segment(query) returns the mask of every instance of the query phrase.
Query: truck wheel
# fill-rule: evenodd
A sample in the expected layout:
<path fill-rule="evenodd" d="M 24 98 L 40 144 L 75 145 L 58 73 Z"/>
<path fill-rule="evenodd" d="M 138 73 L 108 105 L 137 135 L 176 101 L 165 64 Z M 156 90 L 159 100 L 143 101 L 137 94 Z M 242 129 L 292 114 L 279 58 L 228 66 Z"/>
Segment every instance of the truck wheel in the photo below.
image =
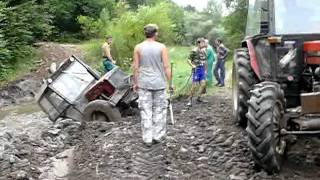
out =
<path fill-rule="evenodd" d="M 258 81 L 254 73 L 251 68 L 250 62 L 249 55 L 247 48 L 240 48 L 242 49 L 237 49 L 234 58 L 233 68 L 232 75 L 232 85 L 233 107 L 233 118 L 234 122 L 243 127 L 246 127 L 247 121 L 246 114 L 248 110 L 248 106 L 247 101 L 249 100 L 250 96 L 250 89 L 251 91 L 253 85 L 257 83 Z"/>
<path fill-rule="evenodd" d="M 283 118 L 285 105 L 284 94 L 279 84 L 271 82 L 264 82 L 254 86 L 254 90 L 251 91 L 251 97 L 248 102 L 249 108 L 247 115 L 248 121 L 248 125 L 246 129 L 248 135 L 249 147 L 252 153 L 253 158 L 257 166 L 261 167 L 271 174 L 280 171 L 280 168 L 286 144 L 284 139 L 281 137 L 280 132 L 283 127 Z"/>
<path fill-rule="evenodd" d="M 97 120 L 104 121 L 118 121 L 121 119 L 121 115 L 119 110 L 117 107 L 113 107 L 108 101 L 102 100 L 95 100 L 91 102 L 90 102 L 85 108 L 83 112 L 83 120 L 86 121 L 99 121 Z"/>

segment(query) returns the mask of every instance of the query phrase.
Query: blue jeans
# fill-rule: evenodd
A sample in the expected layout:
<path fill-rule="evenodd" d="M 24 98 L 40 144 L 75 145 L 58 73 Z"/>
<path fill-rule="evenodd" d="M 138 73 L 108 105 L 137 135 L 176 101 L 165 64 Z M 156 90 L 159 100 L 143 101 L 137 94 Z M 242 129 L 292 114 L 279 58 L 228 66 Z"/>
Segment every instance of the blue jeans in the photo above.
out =
<path fill-rule="evenodd" d="M 216 79 L 218 83 L 224 86 L 226 84 L 224 83 L 225 77 L 225 60 L 218 60 L 216 63 L 214 70 L 214 74 Z"/>

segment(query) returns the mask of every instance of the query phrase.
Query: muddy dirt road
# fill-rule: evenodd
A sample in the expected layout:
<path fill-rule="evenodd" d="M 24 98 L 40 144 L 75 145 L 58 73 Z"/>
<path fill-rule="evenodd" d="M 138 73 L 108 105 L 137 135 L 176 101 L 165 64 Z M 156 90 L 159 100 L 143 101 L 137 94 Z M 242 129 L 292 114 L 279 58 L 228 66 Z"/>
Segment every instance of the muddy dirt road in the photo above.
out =
<path fill-rule="evenodd" d="M 318 139 L 305 139 L 298 141 L 297 145 L 302 144 L 301 148 L 294 145 L 288 153 L 290 159 L 284 166 L 283 170 L 280 175 L 269 176 L 263 171 L 256 171 L 250 157 L 251 156 L 247 146 L 246 135 L 243 130 L 233 125 L 230 119 L 231 113 L 231 100 L 227 89 L 219 91 L 216 96 L 208 97 L 206 99 L 209 103 L 195 105 L 192 111 L 185 108 L 186 101 L 177 101 L 174 105 L 174 110 L 177 122 L 175 126 L 168 126 L 168 135 L 166 141 L 148 148 L 143 145 L 141 139 L 139 117 L 127 117 L 124 122 L 113 123 L 99 122 L 89 123 L 86 128 L 81 134 L 81 145 L 76 147 L 75 165 L 72 173 L 70 179 L 159 179 L 218 179 L 225 180 L 230 179 L 234 180 L 249 179 L 255 180 L 266 179 L 318 179 L 320 175 L 318 170 L 319 156 L 318 150 L 320 142 L 316 145 L 314 142 Z"/>

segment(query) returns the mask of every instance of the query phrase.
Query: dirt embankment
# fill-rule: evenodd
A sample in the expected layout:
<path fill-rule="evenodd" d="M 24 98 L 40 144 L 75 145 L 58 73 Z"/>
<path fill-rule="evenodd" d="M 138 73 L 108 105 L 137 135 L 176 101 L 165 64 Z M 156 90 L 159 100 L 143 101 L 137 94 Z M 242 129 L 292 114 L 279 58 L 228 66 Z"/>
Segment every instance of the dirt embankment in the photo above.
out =
<path fill-rule="evenodd" d="M 4 86 L 0 88 L 0 107 L 1 107 L 13 104 L 19 104 L 23 102 L 29 101 L 33 99 L 42 82 L 42 79 L 48 75 L 48 68 L 50 64 L 54 62 L 59 63 L 72 55 L 75 55 L 81 58 L 83 57 L 83 53 L 81 51 L 76 45 L 52 43 L 43 42 L 35 44 L 40 54 L 40 58 L 35 67 L 33 71 L 21 78 L 12 82 L 11 82 Z"/>

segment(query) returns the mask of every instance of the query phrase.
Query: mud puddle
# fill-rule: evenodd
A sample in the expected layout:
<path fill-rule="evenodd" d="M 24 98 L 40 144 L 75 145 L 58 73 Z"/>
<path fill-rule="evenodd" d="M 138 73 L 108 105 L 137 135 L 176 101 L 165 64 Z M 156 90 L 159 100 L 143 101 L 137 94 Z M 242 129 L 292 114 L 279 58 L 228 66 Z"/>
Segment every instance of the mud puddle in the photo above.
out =
<path fill-rule="evenodd" d="M 72 162 L 73 147 L 77 144 L 80 122 L 74 121 L 70 119 L 59 119 L 56 123 L 52 123 L 47 117 L 47 115 L 43 113 L 35 102 L 31 102 L 26 104 L 22 104 L 17 106 L 8 106 L 0 109 L 0 180 L 7 179 L 47 179 L 51 180 L 60 179 L 67 175 L 71 166 Z"/>
<path fill-rule="evenodd" d="M 21 105 L 13 105 L 5 107 L 2 107 L 0 110 L 0 121 L 1 121 L 9 116 L 14 115 L 12 116 L 26 114 L 30 114 L 41 111 L 40 107 L 39 107 L 35 101 L 30 101 L 32 102 L 25 103 Z"/>

